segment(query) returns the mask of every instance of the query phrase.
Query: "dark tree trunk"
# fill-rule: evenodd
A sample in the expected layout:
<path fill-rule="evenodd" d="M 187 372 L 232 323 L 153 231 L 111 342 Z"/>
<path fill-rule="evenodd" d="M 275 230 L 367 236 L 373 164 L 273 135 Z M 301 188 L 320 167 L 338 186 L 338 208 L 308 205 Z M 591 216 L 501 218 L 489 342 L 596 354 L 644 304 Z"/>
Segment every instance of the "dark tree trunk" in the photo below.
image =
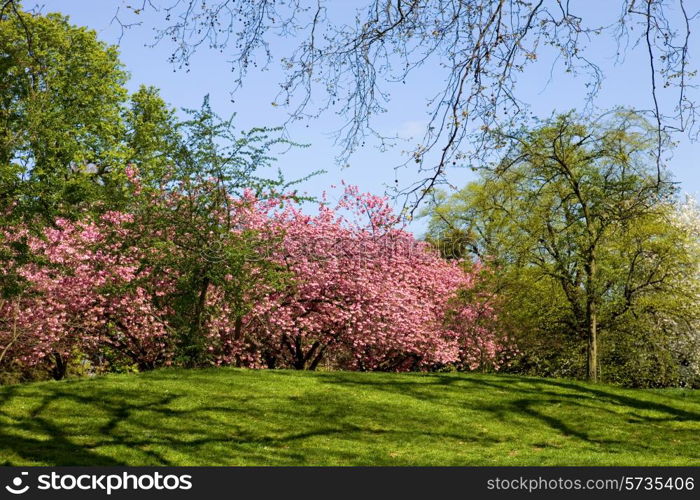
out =
<path fill-rule="evenodd" d="M 587 350 L 588 354 L 587 358 L 587 369 L 588 367 L 587 379 L 592 382 L 598 382 L 598 365 L 597 342 L 597 327 L 595 314 L 591 319 L 591 323 L 589 327 L 588 336 L 588 346 Z"/>
<path fill-rule="evenodd" d="M 242 340 L 243 336 L 243 320 L 241 316 L 240 315 L 236 317 L 234 325 L 234 339 L 237 341 Z"/>
<path fill-rule="evenodd" d="M 238 342 L 243 339 L 243 321 L 242 316 L 238 315 L 235 320 L 234 325 L 234 341 Z M 235 362 L 237 367 L 241 367 L 241 358 L 240 354 L 236 354 L 235 358 Z"/>
<path fill-rule="evenodd" d="M 320 349 L 318 353 L 312 361 L 309 367 L 309 370 L 314 371 L 322 360 L 327 346 L 323 345 Z"/>
<path fill-rule="evenodd" d="M 587 380 L 593 382 L 598 382 L 598 360 L 597 337 L 598 330 L 597 323 L 597 303 L 595 291 L 596 276 L 597 272 L 595 256 L 592 256 L 587 266 L 588 275 L 586 307 L 587 353 Z"/>
<path fill-rule="evenodd" d="M 189 330 L 189 335 L 187 341 L 187 345 L 184 346 L 189 358 L 188 362 L 191 367 L 198 364 L 202 355 L 203 347 L 201 336 L 202 321 L 210 282 L 209 277 L 204 277 L 201 284 L 197 301 L 194 308 Z"/>
<path fill-rule="evenodd" d="M 61 380 L 66 377 L 67 367 L 67 361 L 62 357 L 60 353 L 54 351 L 53 355 L 55 363 L 51 371 L 51 374 L 54 380 Z"/>
<path fill-rule="evenodd" d="M 207 294 L 209 286 L 209 280 L 206 276 L 202 282 L 194 312 L 190 329 L 190 333 L 194 338 L 198 334 L 201 327 L 203 312 L 205 307 Z"/>

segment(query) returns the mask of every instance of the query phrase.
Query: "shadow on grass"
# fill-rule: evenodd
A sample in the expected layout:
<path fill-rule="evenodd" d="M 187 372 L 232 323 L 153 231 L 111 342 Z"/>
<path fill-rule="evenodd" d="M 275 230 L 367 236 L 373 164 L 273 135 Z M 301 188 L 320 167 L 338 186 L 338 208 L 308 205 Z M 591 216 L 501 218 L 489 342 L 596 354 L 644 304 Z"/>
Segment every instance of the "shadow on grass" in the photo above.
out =
<path fill-rule="evenodd" d="M 319 464 L 330 457 L 341 464 L 367 461 L 372 449 L 410 443 L 448 448 L 457 445 L 483 449 L 504 444 L 508 438 L 490 429 L 478 430 L 479 424 L 498 422 L 507 429 L 536 428 L 547 438 L 566 437 L 588 445 L 603 446 L 634 453 L 645 452 L 648 442 L 630 440 L 626 430 L 644 428 L 669 422 L 700 422 L 700 405 L 692 401 L 679 407 L 652 399 L 650 392 L 636 398 L 617 389 L 577 384 L 573 382 L 505 376 L 458 376 L 447 374 L 401 376 L 386 374 L 322 373 L 313 376 L 291 372 L 195 371 L 187 373 L 166 371 L 137 377 L 0 388 L 0 464 L 33 463 L 59 465 L 159 465 L 256 463 L 274 465 Z M 622 430 L 622 435 L 600 433 L 600 425 Z M 693 429 L 683 428 L 679 432 L 693 440 Z M 533 436 L 531 446 L 539 446 Z"/>
<path fill-rule="evenodd" d="M 320 463 L 325 453 L 341 461 L 356 459 L 363 445 L 386 439 L 399 443 L 413 439 L 418 432 L 423 438 L 443 442 L 456 441 L 487 445 L 496 439 L 431 430 L 430 419 L 418 420 L 411 429 L 371 425 L 376 415 L 383 415 L 395 424 L 400 418 L 388 415 L 382 405 L 366 403 L 362 406 L 360 423 L 353 420 L 357 413 L 346 405 L 342 397 L 329 400 L 328 394 L 305 393 L 299 396 L 291 394 L 277 400 L 269 395 L 235 397 L 230 399 L 201 398 L 202 392 L 185 388 L 168 394 L 156 393 L 153 389 L 113 388 L 92 384 L 78 385 L 58 383 L 48 385 L 42 390 L 13 386 L 0 391 L 0 464 L 13 465 L 26 462 L 59 465 L 177 465 L 197 463 L 225 464 L 243 456 L 250 463 L 298 465 L 310 462 Z M 298 443 L 314 439 L 318 450 L 302 453 L 297 450 Z M 333 449 L 335 442 L 351 445 Z M 282 410 L 269 409 L 278 403 Z M 217 384 L 209 380 L 209 386 L 215 389 Z"/>
<path fill-rule="evenodd" d="M 485 378 L 480 376 L 458 376 L 446 374 L 431 374 L 419 376 L 415 381 L 390 382 L 384 383 L 350 376 L 344 373 L 324 374 L 323 382 L 351 387 L 368 387 L 425 401 L 437 405 L 462 405 L 473 411 L 484 412 L 501 421 L 511 421 L 515 424 L 520 417 L 527 416 L 552 430 L 557 434 L 596 444 L 626 444 L 621 440 L 592 438 L 586 429 L 595 429 L 595 422 L 582 423 L 581 416 L 594 412 L 599 415 L 607 415 L 610 419 L 599 422 L 608 425 L 619 425 L 624 423 L 645 424 L 664 422 L 700 422 L 700 413 L 647 399 L 639 399 L 619 393 L 613 388 L 599 387 L 558 380 L 517 377 L 504 375 Z M 479 391 L 485 397 L 464 399 L 445 397 L 445 391 Z M 647 413 L 626 413 L 630 418 L 621 418 L 617 408 L 636 409 Z M 557 405 L 561 408 L 557 411 L 551 410 L 551 405 Z M 493 397 L 488 396 L 499 391 L 500 395 Z"/>
<path fill-rule="evenodd" d="M 0 427 L 0 450 L 7 450 L 28 461 L 41 463 L 78 465 L 113 466 L 124 464 L 112 458 L 93 453 L 88 449 L 73 443 L 60 427 L 56 426 L 51 420 L 33 412 L 31 416 L 19 419 L 10 423 L 4 418 Z M 12 386 L 2 392 L 1 408 L 15 396 L 17 386 Z M 0 452 L 0 465 L 15 465 L 10 461 L 3 458 Z M 52 395 L 45 398 L 41 404 L 48 405 L 50 401 L 59 395 Z M 0 411 L 0 417 L 4 417 L 4 412 Z M 38 436 L 42 437 L 27 437 L 27 435 Z"/>

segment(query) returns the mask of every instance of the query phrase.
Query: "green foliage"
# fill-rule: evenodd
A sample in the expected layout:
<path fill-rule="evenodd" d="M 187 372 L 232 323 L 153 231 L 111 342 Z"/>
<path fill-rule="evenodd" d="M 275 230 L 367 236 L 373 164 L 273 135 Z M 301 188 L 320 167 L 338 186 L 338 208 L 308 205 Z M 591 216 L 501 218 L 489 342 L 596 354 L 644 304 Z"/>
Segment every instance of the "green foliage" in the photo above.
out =
<path fill-rule="evenodd" d="M 269 153 L 272 145 L 289 142 L 277 137 L 280 129 L 257 128 L 236 136 L 231 119 L 222 120 L 212 110 L 206 98 L 201 110 L 188 110 L 191 118 L 179 123 L 173 109 L 167 106 L 155 88 L 143 86 L 130 97 L 124 86 L 128 76 L 119 59 L 117 49 L 98 40 L 95 31 L 71 25 L 67 17 L 57 14 L 37 15 L 8 9 L 0 20 L 0 70 L 4 76 L 0 85 L 0 212 L 27 220 L 39 215 L 49 224 L 56 216 L 73 216 L 79 212 L 121 208 L 127 203 L 125 168 L 127 164 L 137 165 L 144 183 L 156 186 L 165 179 L 183 178 L 206 173 L 224 178 L 229 193 L 249 187 L 257 191 L 286 185 L 281 178 L 273 181 L 261 173 L 273 160 Z"/>
<path fill-rule="evenodd" d="M 151 182 L 156 182 L 161 178 L 166 177 L 178 151 L 180 138 L 177 132 L 178 121 L 174 109 L 169 107 L 160 96 L 157 88 L 141 86 L 138 91 L 130 96 L 130 106 L 126 111 L 124 117 L 126 129 L 126 141 L 129 151 L 128 162 L 137 166 L 143 178 Z"/>
<path fill-rule="evenodd" d="M 4 75 L 0 84 L 0 190 L 11 196 L 2 199 L 18 202 L 15 211 L 22 214 L 40 214 L 49 220 L 56 214 L 104 197 L 103 192 L 111 188 L 111 176 L 123 162 L 126 153 L 123 142 L 124 127 L 121 116 L 127 95 L 124 85 L 127 75 L 119 61 L 116 49 L 99 41 L 94 31 L 71 25 L 67 18 L 58 14 L 36 15 L 8 10 L 0 22 L 0 72 Z"/>
<path fill-rule="evenodd" d="M 133 117 L 133 142 L 135 151 L 140 151 L 141 161 L 129 195 L 130 211 L 137 214 L 140 227 L 146 231 L 139 244 L 147 247 L 161 250 L 157 261 L 147 264 L 161 270 L 178 269 L 177 295 L 164 298 L 175 312 L 171 322 L 177 333 L 179 350 L 176 362 L 191 366 L 200 366 L 210 361 L 204 336 L 208 319 L 215 314 L 208 298 L 214 288 L 224 295 L 224 302 L 232 309 L 236 325 L 254 305 L 256 295 L 282 285 L 287 275 L 263 257 L 272 238 L 253 230 L 236 230 L 241 213 L 251 207 L 235 205 L 247 195 L 259 198 L 278 192 L 285 192 L 298 181 L 286 182 L 280 172 L 273 176 L 271 152 L 277 146 L 289 147 L 296 145 L 280 137 L 281 129 L 257 128 L 239 133 L 235 130 L 232 117 L 225 120 L 212 111 L 207 96 L 199 110 L 184 110 L 190 117 L 174 125 L 171 113 L 153 101 L 153 92 L 144 88 L 135 97 L 134 116 L 148 117 L 147 122 Z M 162 142 L 148 142 L 148 134 L 141 138 L 139 128 L 147 131 L 156 127 L 162 135 Z"/>
<path fill-rule="evenodd" d="M 220 283 L 223 276 L 241 272 L 242 255 L 252 252 L 254 236 L 243 234 L 237 242 L 225 241 L 231 221 L 212 218 L 212 214 L 225 211 L 230 197 L 250 188 L 256 195 L 287 190 L 298 181 L 287 183 L 280 172 L 271 171 L 274 146 L 296 146 L 280 136 L 280 129 L 258 128 L 237 134 L 232 118 L 225 120 L 213 113 L 207 96 L 200 110 L 186 110 L 187 118 L 180 121 L 155 88 L 142 86 L 130 97 L 124 87 L 127 77 L 116 48 L 99 41 L 94 31 L 69 24 L 68 18 L 58 14 L 38 15 L 7 9 L 0 20 L 0 69 L 4 76 L 0 84 L 0 229 L 9 228 L 20 221 L 36 231 L 59 216 L 71 218 L 113 210 L 136 212 L 151 233 L 140 244 L 152 243 L 155 249 L 178 245 L 177 261 L 150 264 L 187 269 L 177 305 L 185 316 L 199 316 L 197 302 L 205 283 Z M 7 297 L 20 293 L 23 283 L 8 265 L 0 266 L 0 295 Z M 26 250 L 5 245 L 0 230 L 0 263 L 25 261 L 29 256 Z M 177 191 L 184 203 L 176 210 L 153 203 L 150 195 L 159 190 L 169 195 Z M 138 171 L 139 185 L 137 192 L 127 175 L 129 167 Z"/>
<path fill-rule="evenodd" d="M 501 326 L 515 337 L 522 354 L 514 370 L 541 375 L 595 378 L 599 373 L 604 379 L 632 386 L 662 386 L 683 384 L 681 365 L 685 354 L 678 351 L 681 325 L 697 322 L 699 252 L 688 244 L 696 237 L 677 221 L 680 205 L 671 182 L 656 177 L 655 166 L 649 165 L 649 150 L 653 145 L 646 123 L 631 113 L 617 113 L 607 123 L 588 123 L 572 114 L 559 116 L 535 129 L 496 134 L 505 150 L 501 163 L 483 171 L 479 179 L 451 197 L 442 196 L 431 213 L 430 238 L 441 245 L 447 257 L 475 257 L 486 261 L 496 268 L 490 281 L 483 285 L 502 296 Z M 698 343 L 691 340 L 684 349 L 698 352 Z"/>

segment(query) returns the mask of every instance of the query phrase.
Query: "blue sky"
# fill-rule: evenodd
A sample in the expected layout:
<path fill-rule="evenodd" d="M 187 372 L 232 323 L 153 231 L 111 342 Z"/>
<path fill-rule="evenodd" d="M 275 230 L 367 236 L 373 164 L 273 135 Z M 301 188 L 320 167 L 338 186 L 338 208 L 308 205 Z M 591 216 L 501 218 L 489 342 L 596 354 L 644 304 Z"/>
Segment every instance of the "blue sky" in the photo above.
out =
<path fill-rule="evenodd" d="M 188 72 L 177 70 L 167 61 L 172 49 L 167 43 L 147 48 L 153 40 L 152 27 L 161 17 L 149 13 L 144 18 L 144 24 L 128 31 L 120 42 L 121 59 L 132 76 L 128 88 L 135 91 L 141 83 L 160 87 L 163 98 L 176 108 L 198 108 L 205 94 L 209 94 L 213 108 L 225 118 L 235 112 L 237 126 L 242 129 L 258 126 L 274 126 L 283 123 L 286 117 L 284 108 L 272 106 L 281 74 L 273 65 L 269 71 L 251 73 L 243 88 L 232 97 L 233 77 L 225 54 L 202 49 L 193 59 Z M 277 166 L 282 169 L 287 179 L 302 177 L 315 170 L 324 169 L 329 171 L 306 182 L 302 188 L 314 196 L 343 180 L 366 191 L 381 193 L 398 178 L 401 185 L 408 185 L 418 174 L 410 169 L 395 171 L 394 167 L 404 161 L 400 147 L 381 153 L 371 142 L 351 157 L 348 167 L 342 168 L 334 162 L 339 150 L 333 143 L 332 133 L 342 122 L 330 113 L 315 121 L 296 123 L 288 129 L 292 140 L 310 144 L 310 148 L 290 150 L 280 157 Z M 600 109 L 616 106 L 648 106 L 649 90 L 649 71 L 643 47 L 632 49 L 623 65 L 614 65 L 616 46 L 611 41 L 600 39 L 590 45 L 599 56 L 606 78 L 596 103 Z M 427 122 L 425 98 L 441 84 L 433 68 L 427 68 L 403 85 L 390 88 L 392 97 L 387 113 L 382 114 L 374 124 L 386 134 L 397 133 L 405 138 L 422 136 L 421 127 Z M 544 61 L 521 77 L 520 97 L 530 103 L 532 111 L 542 118 L 554 112 L 582 107 L 585 90 L 582 80 L 570 75 L 556 74 L 549 83 L 548 61 Z M 43 0 L 43 12 L 60 12 L 70 16 L 72 23 L 95 29 L 101 39 L 109 43 L 118 43 L 120 28 L 111 21 L 118 6 L 123 5 L 122 0 Z M 679 145 L 668 165 L 684 191 L 696 195 L 700 192 L 700 170 L 696 164 L 700 153 L 700 145 L 678 136 Z M 615 15 L 608 0 L 589 0 L 583 4 L 587 14 L 602 19 Z M 450 182 L 462 186 L 474 177 L 468 169 L 456 169 L 449 173 Z M 412 228 L 419 233 L 424 229 L 425 221 L 412 222 Z M 364 2 L 347 0 L 342 8 L 349 9 Z M 700 46 L 694 40 L 689 54 L 700 54 Z"/>

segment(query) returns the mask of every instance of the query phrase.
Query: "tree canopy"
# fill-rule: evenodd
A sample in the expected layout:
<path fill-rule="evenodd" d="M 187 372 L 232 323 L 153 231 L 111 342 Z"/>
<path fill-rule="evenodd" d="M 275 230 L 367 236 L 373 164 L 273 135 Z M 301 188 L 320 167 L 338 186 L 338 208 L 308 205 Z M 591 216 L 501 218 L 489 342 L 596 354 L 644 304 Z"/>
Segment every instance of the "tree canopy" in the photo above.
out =
<path fill-rule="evenodd" d="M 59 203 L 76 204 L 95 197 L 95 190 L 110 189 L 116 168 L 125 158 L 123 110 L 128 93 L 124 87 L 127 75 L 118 58 L 117 50 L 98 40 L 94 31 L 69 24 L 67 18 L 58 14 L 36 16 L 23 12 L 7 15 L 4 11 L 0 17 L 0 70 L 3 76 L 0 86 L 0 152 L 2 203 L 18 202 L 27 210 L 49 216 L 55 213 Z"/>
<path fill-rule="evenodd" d="M 561 343 L 554 351 L 569 363 L 578 358 L 561 345 L 569 343 L 576 353 L 585 345 L 587 377 L 593 381 L 607 368 L 598 366 L 600 341 L 604 344 L 606 362 L 613 365 L 643 361 L 645 351 L 665 357 L 685 331 L 673 333 L 667 328 L 671 321 L 679 324 L 698 321 L 690 306 L 697 298 L 699 254 L 688 247 L 698 235 L 677 221 L 680 207 L 673 184 L 665 180 L 660 191 L 649 152 L 655 146 L 648 125 L 635 128 L 635 117 L 625 113 L 610 120 L 591 124 L 569 113 L 543 123 L 539 127 L 498 134 L 504 151 L 501 161 L 460 192 L 446 199 L 434 209 L 431 222 L 431 238 L 445 245 L 447 256 L 474 256 L 494 266 L 494 285 L 507 302 L 505 316 L 514 320 L 511 326 L 530 338 L 522 342 Z M 655 366 L 680 366 L 681 360 L 663 362 L 657 359 Z M 538 350 L 532 346 L 522 351 L 533 354 Z M 608 381 L 617 368 L 609 367 Z"/>
<path fill-rule="evenodd" d="M 577 16 L 562 1 L 372 1 L 350 22 L 333 17 L 330 2 L 227 2 L 179 1 L 168 7 L 160 34 L 179 42 L 172 60 L 183 64 L 205 40 L 221 50 L 236 46 L 240 84 L 252 64 L 273 60 L 270 35 L 289 37 L 299 44 L 282 62 L 288 73 L 276 102 L 289 106 L 290 118 L 311 117 L 336 106 L 349 121 L 340 139 L 349 154 L 373 128 L 372 119 L 388 97 L 381 82 L 401 84 L 421 68 L 439 67 L 447 75 L 443 90 L 429 102 L 431 121 L 424 140 L 410 154 L 425 176 L 404 190 L 418 204 L 440 181 L 449 163 L 472 163 L 480 178 L 454 195 L 438 194 L 432 207 L 428 242 L 416 241 L 383 199 L 348 186 L 335 208 L 323 200 L 311 215 L 281 171 L 271 171 L 277 145 L 293 145 L 278 127 L 236 131 L 233 120 L 219 117 L 205 96 L 201 108 L 178 113 L 161 99 L 157 88 L 144 86 L 130 94 L 116 48 L 99 41 L 95 32 L 71 25 L 64 15 L 23 12 L 14 0 L 0 2 L 0 152 L 0 371 L 26 379 L 47 368 L 56 379 L 72 372 L 142 370 L 173 364 L 191 367 L 218 364 L 268 368 L 387 370 L 505 369 L 523 373 L 590 378 L 637 386 L 700 384 L 700 246 L 700 213 L 694 201 L 683 202 L 660 157 L 673 129 L 692 130 L 695 110 L 689 97 L 688 40 L 693 15 L 680 3 L 627 0 L 615 29 L 623 41 L 639 23 L 651 66 L 653 111 L 615 109 L 595 119 L 572 112 L 545 120 L 529 119 L 517 95 L 517 74 L 536 61 L 545 46 L 558 53 L 570 71 L 590 70 L 591 98 L 596 94 L 601 73 L 586 53 L 585 38 L 615 32 Z M 676 99 L 667 113 L 656 90 L 657 76 Z M 146 1 L 132 13 L 159 7 Z M 312 99 L 320 88 L 327 100 Z"/>

